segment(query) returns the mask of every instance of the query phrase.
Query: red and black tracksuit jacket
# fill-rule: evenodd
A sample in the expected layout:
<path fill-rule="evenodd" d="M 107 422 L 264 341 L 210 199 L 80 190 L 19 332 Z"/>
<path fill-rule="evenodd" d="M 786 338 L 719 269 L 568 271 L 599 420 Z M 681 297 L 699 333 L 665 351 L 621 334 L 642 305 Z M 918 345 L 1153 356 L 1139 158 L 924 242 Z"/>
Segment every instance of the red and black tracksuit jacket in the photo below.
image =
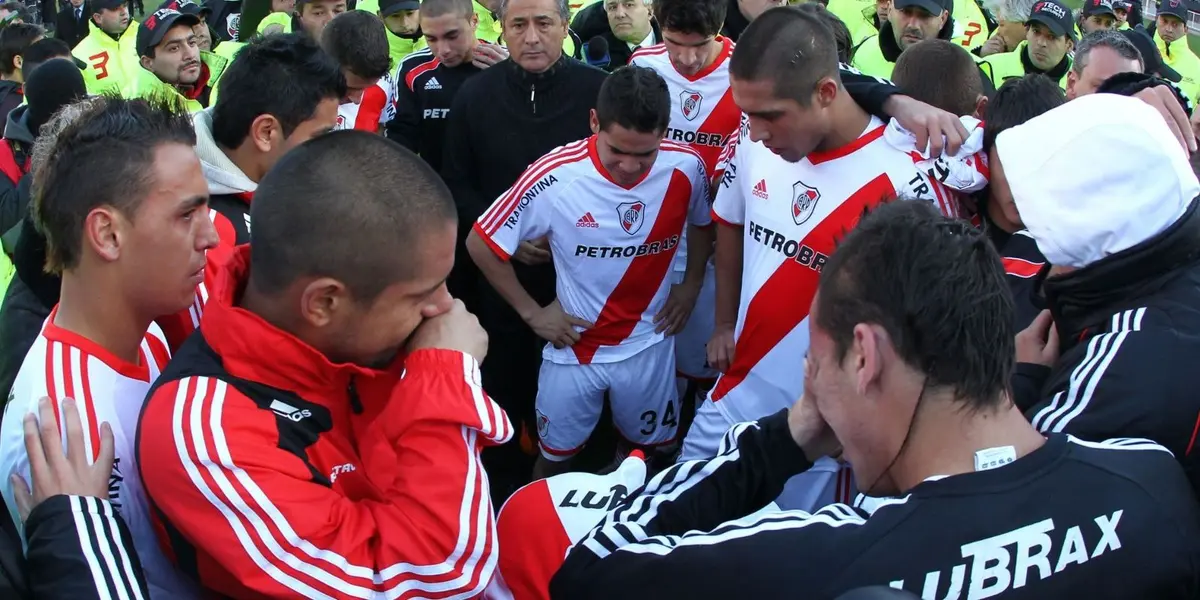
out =
<path fill-rule="evenodd" d="M 179 565 L 215 594 L 243 598 L 335 597 L 443 598 L 479 596 L 493 577 L 498 549 L 487 480 L 479 459 L 482 446 L 508 441 L 513 429 L 505 413 L 481 390 L 477 361 L 458 351 L 425 349 L 411 353 L 385 372 L 330 362 L 315 349 L 236 305 L 249 271 L 249 247 L 238 246 L 214 277 L 199 334 L 190 337 L 155 384 L 141 414 L 137 445 L 139 469 L 165 546 Z"/>

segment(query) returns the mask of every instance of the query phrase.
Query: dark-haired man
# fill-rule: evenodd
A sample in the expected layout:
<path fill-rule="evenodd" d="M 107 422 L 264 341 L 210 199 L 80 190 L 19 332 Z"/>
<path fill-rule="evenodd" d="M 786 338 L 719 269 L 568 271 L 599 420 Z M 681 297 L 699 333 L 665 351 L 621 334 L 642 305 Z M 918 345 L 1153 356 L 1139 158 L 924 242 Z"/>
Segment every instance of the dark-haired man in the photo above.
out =
<path fill-rule="evenodd" d="M 893 0 L 888 20 L 882 25 L 878 34 L 861 42 L 854 51 L 853 65 L 864 73 L 876 77 L 889 78 L 896 62 L 903 51 L 921 41 L 936 39 L 950 40 L 953 36 L 954 22 L 952 16 L 953 0 Z"/>
<path fill-rule="evenodd" d="M 467 80 L 455 97 L 446 131 L 446 145 L 441 174 L 454 194 L 460 211 L 461 233 L 464 242 L 470 226 L 503 192 L 513 186 L 527 167 L 553 149 L 590 136 L 589 117 L 607 73 L 572 59 L 563 50 L 563 41 L 569 36 L 567 0 L 505 0 L 500 5 L 506 45 L 512 57 L 499 68 L 489 68 Z M 484 365 L 484 386 L 525 428 L 527 441 L 532 439 L 535 429 L 533 408 L 542 343 L 515 311 L 484 281 L 473 264 L 459 260 L 452 278 L 452 292 L 479 313 L 480 320 L 493 338 L 505 340 L 505 352 L 495 353 Z M 555 298 L 554 274 L 545 240 L 524 241 L 513 255 L 519 279 L 535 299 L 545 306 Z M 499 498 L 527 481 L 531 459 L 515 444 L 489 453 L 489 475 Z"/>
<path fill-rule="evenodd" d="M 305 33 L 315 40 L 320 41 L 324 28 L 336 17 L 350 9 L 347 0 L 296 0 L 294 8 L 294 16 L 290 32 Z"/>
<path fill-rule="evenodd" d="M 419 11 L 421 3 L 419 0 L 383 0 L 378 3 L 377 14 L 385 25 L 389 50 L 389 72 L 393 72 L 406 57 L 426 46 L 420 25 L 420 16 Z M 357 10 L 365 10 L 364 4 L 360 2 Z"/>
<path fill-rule="evenodd" d="M 958 116 L 971 116 L 982 119 L 988 100 L 982 85 L 984 81 L 991 82 L 985 77 L 979 77 L 979 68 L 974 58 L 962 47 L 945 40 L 927 40 L 913 45 L 898 58 L 891 76 L 892 81 L 907 95 Z"/>
<path fill-rule="evenodd" d="M 157 544 L 134 446 L 142 401 L 171 356 L 153 318 L 185 308 L 204 273 L 206 251 L 216 246 L 217 235 L 208 216 L 207 193 L 193 146 L 196 141 L 187 114 L 136 102 L 103 97 L 90 100 L 84 114 L 57 137 L 52 154 L 39 172 L 31 214 L 47 241 L 47 270 L 62 275 L 61 297 L 30 349 L 12 387 L 0 430 L 0 471 L 6 476 L 2 494 L 14 521 L 20 528 L 10 475 L 28 477 L 29 459 L 24 447 L 21 420 L 46 395 L 57 408 L 65 398 L 76 398 L 82 418 L 87 459 L 96 460 L 100 446 L 99 424 L 109 423 L 116 443 L 109 498 L 128 525 L 155 597 L 193 597 L 194 585 L 174 570 Z"/>
<path fill-rule="evenodd" d="M 1186 0 L 1161 0 L 1158 4 L 1153 33 L 1155 42 L 1166 64 L 1181 75 L 1180 85 L 1193 104 L 1200 101 L 1200 58 L 1192 51 L 1188 42 L 1188 27 L 1191 12 L 1189 8 L 1191 3 Z"/>
<path fill-rule="evenodd" d="M 1080 10 L 1078 30 L 1077 35 L 1083 36 L 1098 31 L 1115 29 L 1117 22 L 1112 0 L 1086 0 Z"/>
<path fill-rule="evenodd" d="M 629 64 L 653 69 L 663 77 L 671 92 L 672 112 L 666 136 L 668 140 L 688 145 L 704 159 L 706 172 L 711 179 L 715 174 L 717 159 L 723 147 L 740 122 L 741 112 L 730 94 L 728 67 L 734 44 L 720 33 L 726 18 L 727 0 L 655 0 L 653 9 L 662 29 L 662 43 L 636 51 Z M 691 402 L 692 394 L 704 394 L 719 374 L 707 364 L 705 345 L 713 330 L 713 307 L 714 281 L 711 264 L 707 266 L 705 277 L 691 288 L 683 285 L 689 241 L 686 235 L 681 242 L 672 273 L 673 283 L 681 286 L 676 293 L 692 297 L 695 309 L 685 327 L 674 335 L 677 373 L 681 376 L 678 386 L 684 402 Z M 711 255 L 711 248 L 701 248 L 704 255 Z"/>
<path fill-rule="evenodd" d="M 165 98 L 180 105 L 189 112 L 197 112 L 209 106 L 213 88 L 225 69 L 229 60 L 200 50 L 194 28 L 203 22 L 198 16 L 179 12 L 170 8 L 160 8 L 138 25 L 137 51 L 140 57 L 141 69 L 134 74 L 123 94 L 129 98 Z"/>
<path fill-rule="evenodd" d="M 603 85 L 591 117 L 592 137 L 559 148 L 532 164 L 518 182 L 479 217 L 467 241 L 468 252 L 488 282 L 546 345 L 539 375 L 536 405 L 540 457 L 533 473 L 536 479 L 564 472 L 597 426 L 607 395 L 617 430 L 626 441 L 644 448 L 672 446 L 679 422 L 673 335 L 683 329 L 695 303 L 712 247 L 708 199 L 708 175 L 702 158 L 688 146 L 663 139 L 671 116 L 672 100 L 665 80 L 651 69 L 629 65 L 614 72 Z M 509 261 L 522 242 L 548 237 L 557 277 L 557 299 L 543 307 L 522 285 Z M 692 242 L 682 283 L 674 286 L 673 258 L 685 233 Z"/>
<path fill-rule="evenodd" d="M 89 28 L 88 24 L 91 19 L 92 9 L 85 0 L 69 0 L 61 9 L 55 18 L 54 37 L 65 42 L 69 47 L 73 47 L 81 41 L 88 34 Z"/>
<path fill-rule="evenodd" d="M 1095 443 L 1035 431 L 1007 395 L 1014 354 L 1011 308 L 998 258 L 983 236 L 964 221 L 945 218 L 923 202 L 892 202 L 870 213 L 844 238 L 822 271 L 807 327 L 811 343 L 807 358 L 793 354 L 793 368 L 804 373 L 805 393 L 792 408 L 730 430 L 716 459 L 678 464 L 626 498 L 570 552 L 549 586 L 552 597 L 581 599 L 618 597 L 632 589 L 647 597 L 728 598 L 791 598 L 801 589 L 810 597 L 831 598 L 860 586 L 885 585 L 933 597 L 1150 597 L 1181 600 L 1197 593 L 1200 523 L 1196 500 L 1171 455 L 1153 441 L 1124 439 Z M 811 467 L 816 456 L 839 455 L 853 465 L 858 486 L 872 496 L 896 496 L 870 513 L 844 504 L 830 505 L 814 513 L 761 511 L 790 477 Z"/>
<path fill-rule="evenodd" d="M 491 580 L 498 551 L 485 474 L 478 459 L 482 446 L 509 439 L 512 425 L 479 385 L 478 365 L 487 353 L 488 339 L 475 318 L 448 294 L 444 283 L 454 260 L 456 210 L 445 184 L 416 155 L 379 136 L 359 131 L 340 131 L 312 140 L 289 153 L 264 177 L 251 209 L 255 219 L 250 246 L 239 247 L 216 274 L 201 328 L 176 355 L 143 409 L 138 445 L 148 495 L 163 521 L 163 539 L 184 567 L 214 595 L 257 598 L 446 596 L 478 597 Z"/>
<path fill-rule="evenodd" d="M 21 55 L 22 60 L 20 69 L 23 80 L 27 81 L 32 70 L 38 66 L 54 58 L 67 58 L 81 69 L 87 65 L 72 56 L 71 48 L 62 40 L 55 38 L 44 38 L 30 44 Z"/>
<path fill-rule="evenodd" d="M 324 29 L 320 38 L 322 46 L 340 65 L 347 84 L 347 91 L 338 108 L 337 129 L 354 129 L 378 133 L 382 125 L 391 119 L 395 109 L 392 99 L 394 88 L 389 77 L 389 59 L 386 28 L 378 17 L 365 11 L 353 10 L 338 15 Z"/>
<path fill-rule="evenodd" d="M 138 28 L 130 28 L 131 21 L 126 0 L 90 0 L 92 10 L 90 32 L 73 50 L 73 55 L 87 65 L 84 71 L 85 80 L 90 94 L 119 93 L 141 67 L 136 42 Z"/>
<path fill-rule="evenodd" d="M 418 154 L 437 171 L 441 171 L 447 125 L 453 100 L 464 83 L 490 63 L 480 62 L 479 48 L 490 46 L 486 53 L 501 51 L 507 57 L 507 51 L 493 44 L 476 39 L 475 33 L 478 17 L 473 8 L 474 0 L 425 0 L 420 7 L 420 26 L 429 48 L 414 52 L 401 63 L 394 78 L 395 92 L 395 115 L 386 126 L 386 135 Z"/>
<path fill-rule="evenodd" d="M 1001 133 L 1041 115 L 1066 102 L 1062 89 L 1047 78 L 1036 75 L 1027 75 L 1020 78 L 1010 79 L 1001 86 L 987 106 L 987 119 L 984 125 L 984 149 L 988 156 L 989 172 L 989 185 L 983 193 L 977 195 L 980 226 L 1000 255 L 1014 303 L 1013 322 L 1015 330 L 1020 331 L 1030 325 L 1046 305 L 1038 291 L 1039 277 L 1045 266 L 1045 259 L 1025 227 L 1014 201 L 1007 175 L 996 154 L 996 140 Z"/>
<path fill-rule="evenodd" d="M 312 138 L 333 130 L 336 125 L 338 104 L 346 93 L 346 82 L 338 63 L 304 34 L 280 34 L 257 39 L 245 47 L 223 77 L 222 91 L 213 107 L 195 114 L 196 147 L 210 195 L 211 214 L 220 239 L 221 253 L 250 240 L 250 202 L 259 181 L 286 152 Z M 172 347 L 176 349 L 199 322 L 208 293 L 203 284 L 198 287 L 193 305 L 183 312 L 158 320 Z"/>
<path fill-rule="evenodd" d="M 909 150 L 893 146 L 885 135 L 886 123 L 863 110 L 843 87 L 831 31 L 814 15 L 793 9 L 774 9 L 763 14 L 745 32 L 730 61 L 731 93 L 746 117 L 731 152 L 712 211 L 717 224 L 715 328 L 706 350 L 710 364 L 722 373 L 705 403 L 700 407 L 684 444 L 683 459 L 715 457 L 722 436 L 733 424 L 756 419 L 789 406 L 804 391 L 804 381 L 791 361 L 808 350 L 807 307 L 816 291 L 816 278 L 833 250 L 836 238 L 864 212 L 886 199 L 900 195 L 939 204 L 947 213 L 952 211 L 928 175 L 916 166 Z M 847 501 L 852 486 L 835 461 L 824 460 L 788 490 L 787 506 L 810 509 L 832 501 Z"/>
<path fill-rule="evenodd" d="M 1075 42 L 1075 29 L 1070 9 L 1057 0 L 1039 0 L 1034 5 L 1031 13 L 1025 23 L 1026 39 L 1018 44 L 1014 50 L 987 56 L 983 62 L 994 84 L 999 86 L 1009 79 L 1022 77 L 1027 74 L 1042 74 L 1057 82 L 1065 89 L 1067 84 L 1067 74 L 1072 64 L 1071 51 Z"/>
<path fill-rule="evenodd" d="M 45 31 L 38 25 L 20 23 L 9 25 L 0 30 L 0 118 L 4 118 L 23 101 L 22 88 L 24 81 L 22 69 L 23 61 L 22 54 L 30 45 L 44 38 Z"/>

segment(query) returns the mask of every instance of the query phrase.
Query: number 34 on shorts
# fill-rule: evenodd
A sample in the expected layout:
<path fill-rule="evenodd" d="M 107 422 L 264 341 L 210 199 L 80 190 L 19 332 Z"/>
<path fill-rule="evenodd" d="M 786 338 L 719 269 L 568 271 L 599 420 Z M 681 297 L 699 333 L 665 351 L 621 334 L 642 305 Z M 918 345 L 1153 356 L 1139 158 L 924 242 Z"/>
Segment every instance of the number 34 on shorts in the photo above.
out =
<path fill-rule="evenodd" d="M 643 446 L 663 445 L 675 440 L 678 427 L 678 401 L 675 380 L 675 355 L 673 339 L 666 338 L 623 360 L 611 363 L 575 364 L 560 364 L 544 361 L 539 376 L 539 387 L 536 405 L 539 442 L 543 456 L 550 460 L 565 460 L 579 451 L 586 442 L 599 421 L 606 392 L 613 414 L 614 424 L 621 436 L 635 444 Z"/>

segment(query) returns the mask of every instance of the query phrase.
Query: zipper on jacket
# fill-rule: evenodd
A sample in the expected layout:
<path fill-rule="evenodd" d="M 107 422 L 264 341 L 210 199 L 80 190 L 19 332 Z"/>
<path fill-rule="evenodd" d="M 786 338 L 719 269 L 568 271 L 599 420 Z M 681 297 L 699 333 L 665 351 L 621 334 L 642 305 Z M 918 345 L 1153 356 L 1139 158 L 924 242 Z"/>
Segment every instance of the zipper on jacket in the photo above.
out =
<path fill-rule="evenodd" d="M 354 378 L 352 377 L 349 382 L 347 388 L 347 392 L 349 397 L 351 408 L 354 414 L 362 414 L 363 408 L 355 384 Z"/>
<path fill-rule="evenodd" d="M 536 115 L 537 113 L 536 96 L 536 84 L 531 84 L 530 99 L 533 114 Z"/>

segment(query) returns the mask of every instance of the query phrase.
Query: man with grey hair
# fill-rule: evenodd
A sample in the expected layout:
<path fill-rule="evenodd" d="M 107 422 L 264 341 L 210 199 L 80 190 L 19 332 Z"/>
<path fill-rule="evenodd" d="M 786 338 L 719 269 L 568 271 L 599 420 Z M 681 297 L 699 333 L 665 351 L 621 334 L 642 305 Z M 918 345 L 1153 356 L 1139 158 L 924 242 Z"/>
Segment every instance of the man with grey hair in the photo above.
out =
<path fill-rule="evenodd" d="M 503 0 L 498 7 L 509 59 L 470 78 L 458 92 L 450 109 L 441 174 L 453 192 L 459 215 L 459 250 L 477 217 L 518 180 L 526 169 L 553 149 L 590 136 L 589 118 L 607 73 L 570 58 L 562 49 L 568 34 L 569 9 L 566 0 Z M 528 324 L 554 315 L 549 309 L 530 315 L 519 315 L 484 281 L 470 260 L 458 260 L 449 280 L 450 292 L 467 304 L 493 339 L 504 340 L 504 352 L 492 354 L 483 366 L 483 384 L 516 423 L 523 423 L 533 438 L 534 408 L 542 345 Z M 522 243 L 513 255 L 517 276 L 540 306 L 554 308 L 555 279 L 545 239 Z M 485 452 L 484 458 L 497 502 L 527 480 L 533 461 L 515 443 Z M 547 180 L 537 186 L 553 185 L 555 181 L 534 167 L 530 176 Z"/>
<path fill-rule="evenodd" d="M 1095 92 L 1104 81 L 1115 74 L 1128 72 L 1141 73 L 1145 67 L 1141 51 L 1124 35 L 1113 30 L 1098 30 L 1084 36 L 1076 47 L 1074 55 L 1074 62 L 1067 76 L 1066 96 L 1069 100 Z"/>

